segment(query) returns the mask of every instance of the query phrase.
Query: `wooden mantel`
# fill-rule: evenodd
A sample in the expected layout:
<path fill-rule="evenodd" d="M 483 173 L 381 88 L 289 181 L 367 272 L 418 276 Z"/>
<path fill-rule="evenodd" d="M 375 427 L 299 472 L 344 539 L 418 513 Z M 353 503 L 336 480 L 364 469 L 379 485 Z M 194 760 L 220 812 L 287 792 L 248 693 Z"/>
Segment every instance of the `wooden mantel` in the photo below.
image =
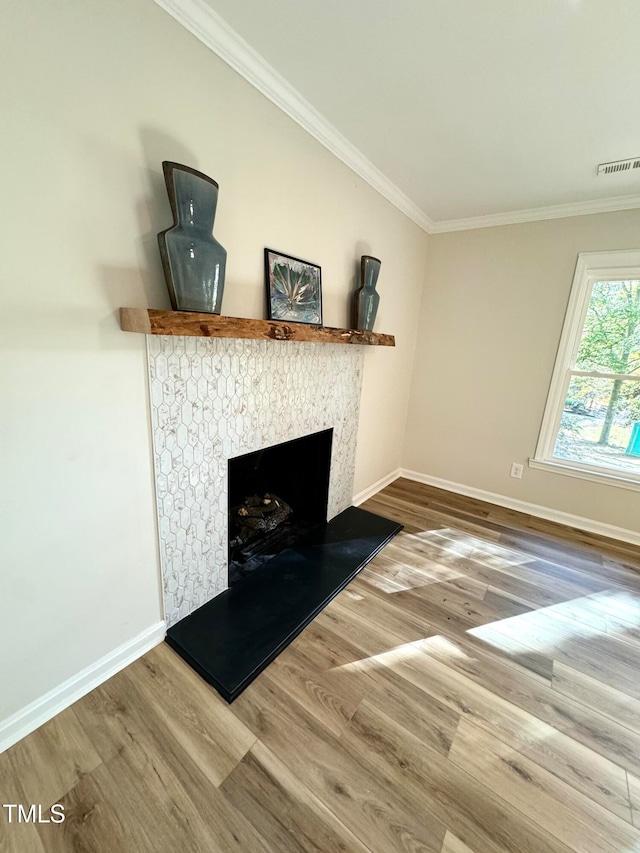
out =
<path fill-rule="evenodd" d="M 300 341 L 321 343 L 354 344 L 376 346 L 395 346 L 395 336 L 366 331 L 326 327 L 308 324 L 229 317 L 206 313 L 186 312 L 140 308 L 120 308 L 121 328 L 125 331 L 157 335 L 173 335 L 289 341 Z"/>

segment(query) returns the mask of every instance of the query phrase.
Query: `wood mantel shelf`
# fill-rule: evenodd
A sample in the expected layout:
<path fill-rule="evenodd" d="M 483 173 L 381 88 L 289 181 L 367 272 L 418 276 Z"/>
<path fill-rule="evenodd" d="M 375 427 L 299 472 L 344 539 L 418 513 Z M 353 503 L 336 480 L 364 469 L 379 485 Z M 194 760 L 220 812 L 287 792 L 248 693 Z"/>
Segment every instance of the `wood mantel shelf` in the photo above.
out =
<path fill-rule="evenodd" d="M 120 308 L 121 329 L 125 331 L 156 335 L 172 335 L 290 341 L 378 346 L 395 346 L 395 336 L 365 331 L 327 327 L 308 324 L 229 317 L 214 314 L 138 308 Z"/>

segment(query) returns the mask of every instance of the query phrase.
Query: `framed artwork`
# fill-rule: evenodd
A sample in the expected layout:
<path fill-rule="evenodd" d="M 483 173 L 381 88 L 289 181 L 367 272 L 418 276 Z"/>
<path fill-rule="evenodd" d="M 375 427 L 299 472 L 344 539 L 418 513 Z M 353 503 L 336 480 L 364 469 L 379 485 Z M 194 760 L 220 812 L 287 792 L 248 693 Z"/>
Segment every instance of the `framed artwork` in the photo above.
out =
<path fill-rule="evenodd" d="M 321 267 L 308 262 L 270 249 L 265 249 L 265 274 L 267 294 L 268 319 L 290 322 L 322 325 Z"/>

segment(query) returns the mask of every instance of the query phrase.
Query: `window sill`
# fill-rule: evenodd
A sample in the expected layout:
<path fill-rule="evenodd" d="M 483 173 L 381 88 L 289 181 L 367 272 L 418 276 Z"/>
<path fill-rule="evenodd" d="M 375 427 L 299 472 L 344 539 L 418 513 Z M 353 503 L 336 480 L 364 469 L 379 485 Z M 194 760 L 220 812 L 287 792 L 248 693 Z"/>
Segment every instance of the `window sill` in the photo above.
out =
<path fill-rule="evenodd" d="M 640 491 L 640 480 L 627 478 L 623 475 L 615 473 L 605 473 L 600 471 L 596 471 L 557 461 L 529 459 L 529 467 L 589 481 L 636 491 Z"/>

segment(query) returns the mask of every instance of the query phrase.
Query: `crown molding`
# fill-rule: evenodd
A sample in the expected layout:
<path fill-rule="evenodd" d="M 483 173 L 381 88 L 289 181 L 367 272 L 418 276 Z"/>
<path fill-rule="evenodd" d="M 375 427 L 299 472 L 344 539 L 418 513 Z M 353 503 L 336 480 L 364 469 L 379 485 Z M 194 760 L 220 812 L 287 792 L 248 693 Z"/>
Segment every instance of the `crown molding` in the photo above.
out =
<path fill-rule="evenodd" d="M 163 9 L 346 165 L 428 234 L 435 234 L 626 210 L 640 207 L 640 195 L 632 195 L 456 219 L 434 221 L 389 179 L 329 122 L 281 75 L 203 0 L 153 0 Z"/>
<path fill-rule="evenodd" d="M 157 4 L 284 112 L 332 153 L 427 233 L 431 233 L 434 227 L 432 220 L 332 125 L 292 86 L 243 39 L 203 0 L 154 0 Z"/>
<path fill-rule="evenodd" d="M 595 200 L 542 207 L 481 216 L 434 222 L 430 233 L 444 233 L 531 222 L 585 215 L 619 211 L 640 208 L 640 195 L 629 195 Z"/>

